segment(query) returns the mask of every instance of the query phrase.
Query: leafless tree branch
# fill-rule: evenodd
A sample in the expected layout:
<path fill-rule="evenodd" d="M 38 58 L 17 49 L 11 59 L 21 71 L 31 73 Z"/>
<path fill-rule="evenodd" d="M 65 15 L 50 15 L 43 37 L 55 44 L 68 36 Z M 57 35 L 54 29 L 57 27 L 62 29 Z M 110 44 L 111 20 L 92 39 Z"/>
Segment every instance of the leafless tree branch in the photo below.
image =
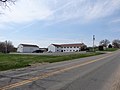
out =
<path fill-rule="evenodd" d="M 0 0 L 0 6 L 8 7 L 9 5 L 14 4 L 16 4 L 14 3 L 18 0 Z"/>
<path fill-rule="evenodd" d="M 6 8 L 10 9 L 10 7 L 13 3 L 14 5 L 17 0 L 0 0 L 0 8 L 2 8 L 4 10 Z M 0 15 L 3 14 L 5 14 L 1 11 L 0 10 Z"/>

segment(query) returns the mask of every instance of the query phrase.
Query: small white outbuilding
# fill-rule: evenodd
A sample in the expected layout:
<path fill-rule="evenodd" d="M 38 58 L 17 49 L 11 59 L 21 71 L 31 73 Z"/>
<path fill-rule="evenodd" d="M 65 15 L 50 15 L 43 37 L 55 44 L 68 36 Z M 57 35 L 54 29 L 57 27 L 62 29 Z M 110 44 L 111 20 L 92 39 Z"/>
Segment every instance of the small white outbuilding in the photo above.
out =
<path fill-rule="evenodd" d="M 18 45 L 17 52 L 20 53 L 31 53 L 37 50 L 39 50 L 39 47 L 36 45 L 23 44 L 19 44 L 21 45 Z"/>

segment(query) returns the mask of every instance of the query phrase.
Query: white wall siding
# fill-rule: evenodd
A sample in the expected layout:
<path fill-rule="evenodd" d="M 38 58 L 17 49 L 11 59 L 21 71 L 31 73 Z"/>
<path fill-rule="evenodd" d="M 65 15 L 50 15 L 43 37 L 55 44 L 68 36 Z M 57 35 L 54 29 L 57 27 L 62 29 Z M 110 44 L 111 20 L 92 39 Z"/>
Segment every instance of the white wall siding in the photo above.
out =
<path fill-rule="evenodd" d="M 39 47 L 33 47 L 27 46 L 19 45 L 17 49 L 17 52 L 22 53 L 32 53 L 34 51 L 39 50 Z"/>
<path fill-rule="evenodd" d="M 36 47 L 23 47 L 23 52 L 26 53 L 33 53 L 31 52 L 35 51 L 40 49 Z"/>
<path fill-rule="evenodd" d="M 48 48 L 48 52 L 55 52 L 56 51 L 56 47 L 53 45 L 49 45 Z"/>
<path fill-rule="evenodd" d="M 79 52 L 80 51 L 80 47 L 71 47 L 73 48 L 69 47 L 64 48 L 66 47 L 64 47 L 62 48 L 63 52 Z"/>
<path fill-rule="evenodd" d="M 23 53 L 23 46 L 21 45 L 19 45 L 17 49 L 17 52 L 21 53 L 22 51 Z"/>
<path fill-rule="evenodd" d="M 51 44 L 52 45 L 48 46 L 48 52 L 79 52 L 81 49 L 81 47 L 65 47 L 55 46 Z"/>
<path fill-rule="evenodd" d="M 60 47 L 55 47 L 55 52 L 61 52 L 62 48 Z"/>

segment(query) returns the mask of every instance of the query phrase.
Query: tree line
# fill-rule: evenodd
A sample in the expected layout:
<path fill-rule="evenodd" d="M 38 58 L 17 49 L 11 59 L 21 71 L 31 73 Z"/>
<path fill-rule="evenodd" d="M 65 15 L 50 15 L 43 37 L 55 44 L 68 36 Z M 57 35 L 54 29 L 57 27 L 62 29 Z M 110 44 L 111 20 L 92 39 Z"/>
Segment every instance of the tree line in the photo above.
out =
<path fill-rule="evenodd" d="M 107 39 L 103 39 L 105 40 L 101 40 L 99 44 L 99 45 L 107 48 L 108 47 L 112 46 L 114 48 L 120 48 L 120 40 L 118 39 L 113 40 L 110 45 L 110 41 Z"/>
<path fill-rule="evenodd" d="M 13 52 L 14 50 L 14 46 L 11 41 L 7 41 L 3 42 L 0 42 L 0 52 L 5 53 Z"/>

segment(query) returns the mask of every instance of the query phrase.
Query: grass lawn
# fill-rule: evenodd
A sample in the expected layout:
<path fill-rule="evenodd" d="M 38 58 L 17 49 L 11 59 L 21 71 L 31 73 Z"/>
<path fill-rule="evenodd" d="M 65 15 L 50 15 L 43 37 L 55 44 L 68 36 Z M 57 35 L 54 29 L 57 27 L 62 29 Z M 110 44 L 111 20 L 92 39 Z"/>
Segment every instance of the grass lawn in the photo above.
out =
<path fill-rule="evenodd" d="M 59 56 L 49 56 L 41 55 L 43 56 L 39 55 L 41 56 L 37 55 L 18 55 L 14 54 L 16 55 L 12 54 L 0 54 L 0 71 L 6 70 L 19 68 L 26 67 L 32 64 L 46 62 L 50 63 L 63 61 L 75 59 L 80 58 L 91 56 L 98 55 L 102 54 L 100 53 L 87 53 L 85 54 L 75 54 L 71 55 Z"/>
<path fill-rule="evenodd" d="M 119 49 L 117 48 L 107 48 L 107 49 L 103 51 L 115 51 Z"/>

